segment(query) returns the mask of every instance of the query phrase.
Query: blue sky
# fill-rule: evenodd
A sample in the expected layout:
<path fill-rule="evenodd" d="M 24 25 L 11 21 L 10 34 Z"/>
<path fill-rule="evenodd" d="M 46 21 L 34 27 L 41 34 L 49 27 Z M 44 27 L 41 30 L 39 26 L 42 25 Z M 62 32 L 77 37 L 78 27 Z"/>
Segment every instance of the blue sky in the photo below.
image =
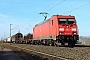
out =
<path fill-rule="evenodd" d="M 44 17 L 38 13 L 42 12 L 46 12 L 48 13 L 48 17 L 46 18 L 50 18 L 53 15 L 57 14 L 64 15 L 74 15 L 76 17 L 77 23 L 79 30 L 79 35 L 82 36 L 90 36 L 90 26 L 89 28 L 90 24 L 89 22 L 90 20 L 90 0 L 0 0 L 0 28 L 1 26 L 0 33 L 0 37 L 4 38 L 5 37 L 9 37 L 10 35 L 10 24 L 12 24 L 11 27 L 13 30 L 11 30 L 12 34 L 13 35 L 19 31 L 25 35 L 30 32 L 31 34 L 32 32 L 32 27 L 36 24 L 43 21 Z"/>

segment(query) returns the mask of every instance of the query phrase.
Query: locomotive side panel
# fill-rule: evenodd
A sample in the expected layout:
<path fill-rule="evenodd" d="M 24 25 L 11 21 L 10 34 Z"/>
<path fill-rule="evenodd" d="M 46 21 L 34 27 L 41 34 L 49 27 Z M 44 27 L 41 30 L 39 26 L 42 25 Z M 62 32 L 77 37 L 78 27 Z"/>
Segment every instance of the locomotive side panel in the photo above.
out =
<path fill-rule="evenodd" d="M 45 37 L 44 38 L 48 36 L 49 36 L 49 28 L 50 30 L 49 26 L 49 22 L 50 21 L 46 22 L 45 23 L 40 26 L 42 26 L 41 29 L 41 37 Z"/>
<path fill-rule="evenodd" d="M 52 17 L 52 18 L 41 24 L 34 27 L 33 32 L 33 38 L 36 39 L 40 39 L 38 40 L 43 39 L 51 39 L 56 40 L 56 36 L 58 35 L 58 25 L 57 21 L 58 23 L 57 17 Z"/>
<path fill-rule="evenodd" d="M 37 26 L 35 26 L 33 30 L 34 30 L 33 33 L 33 38 L 40 39 L 44 39 L 48 36 L 50 35 L 49 32 L 49 22 L 44 22 L 44 23 Z"/>
<path fill-rule="evenodd" d="M 51 30 L 50 35 L 53 39 L 54 40 L 56 40 L 56 36 L 58 35 L 58 21 L 56 16 L 53 16 L 50 20 L 50 32 Z"/>
<path fill-rule="evenodd" d="M 38 29 L 42 26 L 35 26 L 33 29 L 33 38 L 39 38 L 39 35 L 37 34 L 40 34 L 40 29 Z"/>

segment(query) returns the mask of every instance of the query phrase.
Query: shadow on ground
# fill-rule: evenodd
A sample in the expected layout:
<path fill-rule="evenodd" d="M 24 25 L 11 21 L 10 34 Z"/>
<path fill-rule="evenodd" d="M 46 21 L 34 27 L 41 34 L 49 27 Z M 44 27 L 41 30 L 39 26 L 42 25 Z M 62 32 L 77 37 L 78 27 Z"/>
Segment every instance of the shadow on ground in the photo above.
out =
<path fill-rule="evenodd" d="M 49 60 L 47 58 L 43 58 L 36 55 L 35 55 L 21 51 L 0 51 L 0 60 Z"/>

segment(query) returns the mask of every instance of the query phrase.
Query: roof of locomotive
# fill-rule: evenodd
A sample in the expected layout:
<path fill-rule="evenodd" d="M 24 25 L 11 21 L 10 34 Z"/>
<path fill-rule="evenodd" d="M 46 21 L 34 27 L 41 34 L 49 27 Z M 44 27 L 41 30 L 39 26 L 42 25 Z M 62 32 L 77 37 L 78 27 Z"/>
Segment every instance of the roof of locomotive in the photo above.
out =
<path fill-rule="evenodd" d="M 54 17 L 54 16 L 60 18 L 75 18 L 75 16 L 69 15 L 57 15 L 59 14 L 51 16 Z"/>
<path fill-rule="evenodd" d="M 59 14 L 51 16 L 51 18 L 48 19 L 43 21 L 44 22 L 39 22 L 41 23 L 34 25 L 37 26 L 38 26 L 50 20 L 52 17 L 56 16 L 57 16 L 63 17 L 62 16 L 66 17 L 64 16 L 68 17 L 69 16 L 73 17 L 75 16 L 67 15 L 57 15 Z"/>

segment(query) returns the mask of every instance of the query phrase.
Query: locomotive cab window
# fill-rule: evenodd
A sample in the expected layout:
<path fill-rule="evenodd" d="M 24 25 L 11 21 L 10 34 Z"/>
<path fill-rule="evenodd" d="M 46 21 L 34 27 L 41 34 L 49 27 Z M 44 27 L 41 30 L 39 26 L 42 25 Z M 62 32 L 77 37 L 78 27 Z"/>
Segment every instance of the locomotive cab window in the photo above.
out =
<path fill-rule="evenodd" d="M 67 19 L 58 19 L 58 23 L 61 24 L 65 24 L 67 21 Z"/>
<path fill-rule="evenodd" d="M 54 21 L 52 19 L 52 25 L 54 25 Z"/>
<path fill-rule="evenodd" d="M 73 24 L 75 19 L 68 19 L 68 24 Z"/>

